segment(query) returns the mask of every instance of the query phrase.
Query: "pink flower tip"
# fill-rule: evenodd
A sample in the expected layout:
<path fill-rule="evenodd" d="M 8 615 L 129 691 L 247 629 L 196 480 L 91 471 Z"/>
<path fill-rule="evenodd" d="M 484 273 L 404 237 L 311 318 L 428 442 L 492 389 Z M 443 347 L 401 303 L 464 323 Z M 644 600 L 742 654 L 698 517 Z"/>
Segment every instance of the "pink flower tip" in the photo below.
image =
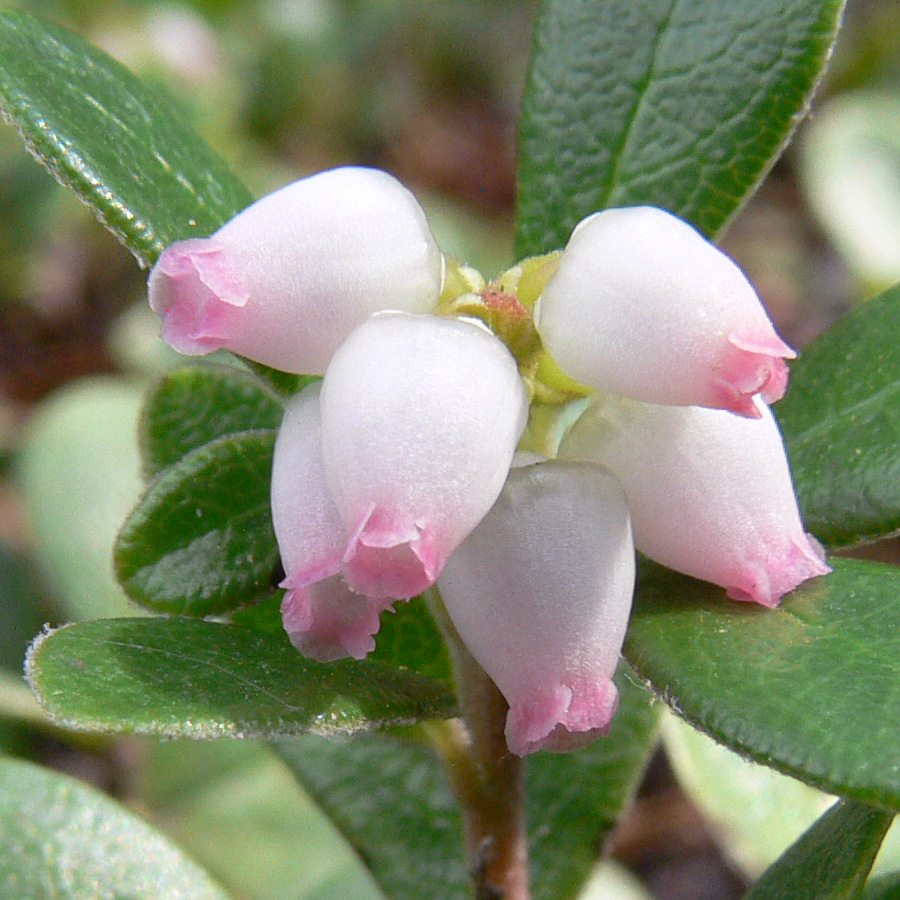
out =
<path fill-rule="evenodd" d="M 288 577 L 280 586 L 288 588 L 281 605 L 283 625 L 293 645 L 303 654 L 320 662 L 328 662 L 347 657 L 362 659 L 375 648 L 374 636 L 379 629 L 381 612 L 392 607 L 390 602 L 364 596 L 351 591 L 340 576 L 333 576 L 315 583 L 295 586 L 294 580 Z"/>
<path fill-rule="evenodd" d="M 545 348 L 565 375 L 588 387 L 653 404 L 722 408 L 755 419 L 751 396 L 760 394 L 769 402 L 783 395 L 788 375 L 783 360 L 796 354 L 780 339 L 757 293 L 738 266 L 687 223 L 662 210 L 650 207 L 609 208 L 586 218 L 575 229 L 535 307 L 535 322 Z"/>
<path fill-rule="evenodd" d="M 419 204 L 406 188 L 385 172 L 358 167 L 343 167 L 295 181 L 253 203 L 207 238 L 178 242 L 164 252 L 149 275 L 150 306 L 164 318 L 163 338 L 179 351 L 193 356 L 223 348 L 252 360 L 289 372 L 322 374 L 341 343 L 374 312 L 389 309 L 425 314 L 435 310 L 443 281 L 444 261 Z"/>
<path fill-rule="evenodd" d="M 405 523 L 385 510 L 377 510 L 372 503 L 367 514 L 350 536 L 342 561 L 342 570 L 347 583 L 353 590 L 370 595 L 389 596 L 396 599 L 405 599 L 418 595 L 431 586 L 445 563 L 445 557 L 438 552 L 432 531 L 420 523 Z"/>
<path fill-rule="evenodd" d="M 746 560 L 735 576 L 733 583 L 726 585 L 726 594 L 731 600 L 756 602 L 768 608 L 776 608 L 784 596 L 809 579 L 827 574 L 832 571 L 825 558 L 824 550 L 815 538 L 808 534 L 801 534 L 799 538 L 792 539 L 780 554 L 775 554 L 759 560 Z"/>
<path fill-rule="evenodd" d="M 527 701 L 515 701 L 511 704 L 506 723 L 506 738 L 510 752 L 522 756 L 544 749 L 556 752 L 566 752 L 586 745 L 599 736 L 606 734 L 618 705 L 619 695 L 614 683 L 608 679 L 590 681 L 573 678 L 573 685 L 558 684 L 549 691 L 545 690 L 530 696 Z"/>
<path fill-rule="evenodd" d="M 760 414 L 754 398 L 758 395 L 769 404 L 781 399 L 787 388 L 789 372 L 785 359 L 796 358 L 796 352 L 773 333 L 763 335 L 761 339 L 752 339 L 733 332 L 727 339 L 734 351 L 724 364 L 716 383 L 719 393 L 717 407 L 751 418 L 759 418 Z"/>
<path fill-rule="evenodd" d="M 202 238 L 183 241 L 172 245 L 164 250 L 151 274 L 149 294 L 151 307 L 162 318 L 162 338 L 179 352 L 188 355 L 202 355 L 224 347 L 229 340 L 231 315 L 246 304 L 249 296 L 239 279 L 229 269 L 223 249 L 214 239 Z"/>

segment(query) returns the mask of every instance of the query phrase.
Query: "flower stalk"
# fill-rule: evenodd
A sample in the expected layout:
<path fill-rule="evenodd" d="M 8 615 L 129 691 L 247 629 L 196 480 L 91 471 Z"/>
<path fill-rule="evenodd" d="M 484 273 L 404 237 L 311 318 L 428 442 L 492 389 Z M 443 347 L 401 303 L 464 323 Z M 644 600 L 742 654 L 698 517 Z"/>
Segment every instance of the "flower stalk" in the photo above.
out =
<path fill-rule="evenodd" d="M 529 900 L 527 840 L 524 805 L 524 759 L 509 752 L 504 731 L 508 707 L 503 695 L 460 640 L 436 589 L 425 594 L 450 650 L 462 714 L 462 719 L 428 723 L 426 730 L 440 758 L 453 791 L 459 803 L 464 822 L 467 855 L 476 900 Z"/>

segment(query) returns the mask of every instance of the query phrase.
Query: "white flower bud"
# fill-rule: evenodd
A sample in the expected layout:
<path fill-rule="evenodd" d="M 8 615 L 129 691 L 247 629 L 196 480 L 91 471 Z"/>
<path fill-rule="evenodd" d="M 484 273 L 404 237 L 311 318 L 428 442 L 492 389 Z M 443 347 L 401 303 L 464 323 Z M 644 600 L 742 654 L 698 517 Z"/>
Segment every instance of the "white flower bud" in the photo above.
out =
<path fill-rule="evenodd" d="M 691 407 L 660 406 L 614 399 L 589 408 L 562 443 L 561 454 L 567 458 L 588 459 L 608 467 L 623 485 L 631 513 L 637 549 L 658 562 L 689 575 L 721 585 L 732 599 L 753 601 L 773 608 L 783 596 L 808 578 L 830 572 L 817 541 L 804 533 L 781 435 L 768 407 L 757 398 L 758 419 L 742 418 L 725 411 Z"/>
<path fill-rule="evenodd" d="M 373 312 L 390 309 L 421 313 L 434 311 L 441 291 L 443 260 L 418 201 L 405 187 L 384 171 L 346 166 L 294 182 L 255 202 L 210 237 L 175 243 L 163 252 L 149 276 L 149 304 L 162 318 L 162 337 L 182 354 L 198 355 L 222 348 L 287 372 L 321 374 L 341 342 Z"/>
<path fill-rule="evenodd" d="M 770 403 L 783 395 L 789 377 L 784 360 L 796 353 L 779 338 L 750 282 L 732 261 L 684 221 L 653 207 L 607 209 L 583 220 L 572 235 L 556 270 L 539 298 L 536 316 L 538 330 L 547 350 L 566 375 L 590 387 L 653 403 L 703 406 L 727 409 L 752 418 L 758 414 L 752 398 L 759 393 Z"/>
<path fill-rule="evenodd" d="M 522 755 L 544 747 L 557 750 L 573 749 L 606 731 L 619 699 L 612 679 L 618 663 L 632 601 L 635 565 L 629 516 L 621 487 L 605 469 L 586 463 L 551 461 L 513 469 L 496 504 L 450 559 L 438 583 L 448 613 L 467 648 L 499 687 L 510 705 L 505 733 L 511 752 Z"/>
<path fill-rule="evenodd" d="M 528 403 L 514 358 L 500 341 L 483 326 L 460 320 L 385 312 L 370 318 L 337 351 L 326 372 L 321 396 L 323 453 L 328 487 L 348 535 L 341 569 L 351 588 L 368 595 L 403 598 L 415 595 L 433 584 L 448 557 L 488 511 L 501 490 L 526 419 Z"/>
<path fill-rule="evenodd" d="M 319 400 L 321 384 L 314 384 L 305 389 L 289 402 L 275 445 L 271 491 L 273 524 L 286 577 L 281 584 L 287 591 L 282 602 L 283 624 L 293 643 L 304 653 L 320 661 L 328 661 L 346 656 L 362 658 L 375 647 L 373 635 L 379 630 L 379 613 L 390 606 L 390 600 L 371 598 L 351 592 L 340 574 L 341 559 L 346 545 L 346 533 L 327 488 L 322 451 Z"/>

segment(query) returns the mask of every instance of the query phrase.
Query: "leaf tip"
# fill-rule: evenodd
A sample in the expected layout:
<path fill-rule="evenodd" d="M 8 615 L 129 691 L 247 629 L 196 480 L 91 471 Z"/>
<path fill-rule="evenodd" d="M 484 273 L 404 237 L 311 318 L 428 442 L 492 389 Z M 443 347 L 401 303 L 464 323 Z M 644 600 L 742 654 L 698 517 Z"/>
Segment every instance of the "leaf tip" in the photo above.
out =
<path fill-rule="evenodd" d="M 24 660 L 23 676 L 34 697 L 40 706 L 52 720 L 60 724 L 51 710 L 50 705 L 40 686 L 40 667 L 38 656 L 45 642 L 56 633 L 70 627 L 69 623 L 55 628 L 48 623 L 44 623 L 41 631 L 31 642 L 27 648 Z"/>

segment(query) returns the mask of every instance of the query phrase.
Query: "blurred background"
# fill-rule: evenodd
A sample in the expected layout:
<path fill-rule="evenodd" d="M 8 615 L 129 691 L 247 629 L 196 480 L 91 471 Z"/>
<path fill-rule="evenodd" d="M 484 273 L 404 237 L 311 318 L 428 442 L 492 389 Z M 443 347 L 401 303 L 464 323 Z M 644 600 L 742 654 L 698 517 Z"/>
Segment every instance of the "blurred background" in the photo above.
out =
<path fill-rule="evenodd" d="M 209 745 L 73 738 L 43 726 L 20 675 L 25 646 L 43 624 L 134 613 L 112 578 L 109 554 L 116 530 L 142 490 L 134 431 L 144 386 L 175 360 L 158 339 L 157 322 L 146 306 L 145 277 L 131 256 L 28 156 L 12 127 L 0 126 L 0 751 L 38 760 L 98 785 L 161 825 L 241 900 L 379 896 L 344 844 L 267 749 L 251 742 Z M 11 5 L 71 27 L 165 92 L 258 195 L 325 167 L 355 162 L 389 169 L 422 199 L 443 247 L 491 276 L 512 263 L 516 129 L 536 2 L 530 0 L 146 0 L 36 0 Z M 812 111 L 788 151 L 724 237 L 723 245 L 750 275 L 786 340 L 801 348 L 851 305 L 900 280 L 900 0 L 849 0 L 843 34 Z M 611 841 L 616 866 L 602 869 L 584 894 L 595 900 L 731 900 L 830 802 L 809 789 L 742 762 L 671 720 L 633 810 Z M 894 545 L 872 551 L 896 560 Z"/>

